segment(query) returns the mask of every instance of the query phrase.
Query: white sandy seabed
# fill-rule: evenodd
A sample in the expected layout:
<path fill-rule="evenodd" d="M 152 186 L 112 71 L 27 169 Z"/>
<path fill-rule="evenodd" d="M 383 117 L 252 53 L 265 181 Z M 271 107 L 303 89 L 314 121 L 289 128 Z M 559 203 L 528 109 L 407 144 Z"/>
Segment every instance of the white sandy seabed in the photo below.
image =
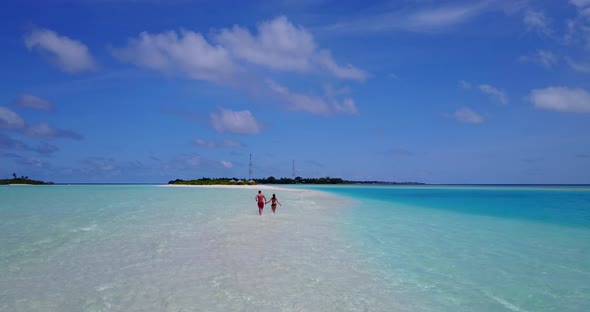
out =
<path fill-rule="evenodd" d="M 103 224 L 93 224 L 71 234 L 76 236 L 58 249 L 33 261 L 24 261 L 11 265 L 0 279 L 0 310 L 7 311 L 411 311 L 411 304 L 396 295 L 391 285 L 359 250 L 358 245 L 345 234 L 346 220 L 340 216 L 354 205 L 352 201 L 320 192 L 279 188 L 267 186 L 174 186 L 169 188 L 147 187 L 146 198 L 131 200 L 125 204 L 138 207 Z M 260 188 L 268 198 L 275 191 L 282 204 L 275 215 L 270 215 L 270 205 L 265 206 L 263 217 L 258 215 L 254 196 Z"/>

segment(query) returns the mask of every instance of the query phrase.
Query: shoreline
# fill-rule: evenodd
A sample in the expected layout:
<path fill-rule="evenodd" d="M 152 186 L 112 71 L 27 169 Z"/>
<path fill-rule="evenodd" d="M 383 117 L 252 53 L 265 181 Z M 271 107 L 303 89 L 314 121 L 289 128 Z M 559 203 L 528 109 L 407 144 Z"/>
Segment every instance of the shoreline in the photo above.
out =
<path fill-rule="evenodd" d="M 197 185 L 175 184 L 165 184 L 159 186 L 166 187 L 177 187 L 200 188 L 211 188 L 234 189 L 241 189 L 264 190 L 271 190 L 292 191 L 308 191 L 310 190 L 285 188 L 267 185 L 224 185 L 220 184 L 216 185 Z"/>

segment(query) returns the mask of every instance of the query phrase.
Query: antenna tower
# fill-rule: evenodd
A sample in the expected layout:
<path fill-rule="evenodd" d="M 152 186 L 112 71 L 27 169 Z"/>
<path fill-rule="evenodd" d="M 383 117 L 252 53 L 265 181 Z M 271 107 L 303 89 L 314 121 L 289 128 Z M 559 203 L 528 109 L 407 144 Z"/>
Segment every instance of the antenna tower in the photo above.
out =
<path fill-rule="evenodd" d="M 252 178 L 253 169 L 252 160 L 252 154 L 250 153 L 249 169 L 249 180 L 253 179 Z"/>
<path fill-rule="evenodd" d="M 292 178 L 295 179 L 296 175 L 295 166 L 295 162 L 293 159 L 292 164 Z"/>

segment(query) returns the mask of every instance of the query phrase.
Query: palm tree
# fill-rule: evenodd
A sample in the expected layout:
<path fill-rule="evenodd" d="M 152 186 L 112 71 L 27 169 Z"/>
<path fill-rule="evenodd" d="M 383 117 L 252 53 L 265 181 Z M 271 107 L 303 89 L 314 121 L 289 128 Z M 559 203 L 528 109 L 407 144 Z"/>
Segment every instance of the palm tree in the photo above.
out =
<path fill-rule="evenodd" d="M 13 173 L 14 180 L 15 179 L 16 179 L 17 176 L 16 173 Z"/>

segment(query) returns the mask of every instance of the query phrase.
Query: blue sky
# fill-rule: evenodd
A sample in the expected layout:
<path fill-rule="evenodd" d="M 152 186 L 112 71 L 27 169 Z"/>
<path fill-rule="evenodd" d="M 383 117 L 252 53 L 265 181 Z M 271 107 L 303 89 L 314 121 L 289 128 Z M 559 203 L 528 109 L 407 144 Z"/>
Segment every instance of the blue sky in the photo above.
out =
<path fill-rule="evenodd" d="M 254 177 L 291 177 L 294 160 L 297 175 L 305 177 L 329 176 L 357 180 L 418 181 L 429 183 L 590 183 L 590 0 L 550 1 L 312 1 L 252 1 L 64 0 L 26 1 L 0 4 L 0 176 L 9 177 L 12 173 L 55 182 L 164 182 L 178 178 L 223 177 L 247 178 L 250 152 L 254 161 Z"/>

